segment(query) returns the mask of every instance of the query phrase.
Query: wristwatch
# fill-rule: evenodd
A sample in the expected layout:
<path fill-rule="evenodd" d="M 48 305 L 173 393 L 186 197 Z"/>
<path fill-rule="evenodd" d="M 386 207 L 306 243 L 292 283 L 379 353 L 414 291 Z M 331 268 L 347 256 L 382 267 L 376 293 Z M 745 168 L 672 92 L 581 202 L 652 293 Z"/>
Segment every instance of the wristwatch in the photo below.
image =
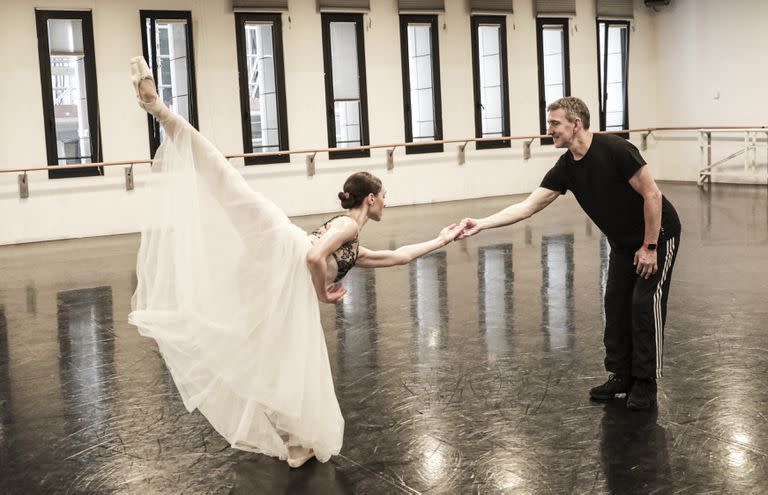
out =
<path fill-rule="evenodd" d="M 643 243 L 643 247 L 648 250 L 653 251 L 655 251 L 657 248 L 657 244 L 655 243 Z"/>

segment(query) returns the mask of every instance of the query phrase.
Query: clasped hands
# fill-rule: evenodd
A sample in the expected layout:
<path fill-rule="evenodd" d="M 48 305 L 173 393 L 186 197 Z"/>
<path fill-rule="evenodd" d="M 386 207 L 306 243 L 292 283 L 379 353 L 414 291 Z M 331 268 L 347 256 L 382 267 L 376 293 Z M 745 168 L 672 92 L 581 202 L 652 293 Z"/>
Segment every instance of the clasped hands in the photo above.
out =
<path fill-rule="evenodd" d="M 465 218 L 457 224 L 451 224 L 440 231 L 439 238 L 447 244 L 453 241 L 463 239 L 474 235 L 482 230 L 478 220 L 470 218 Z"/>

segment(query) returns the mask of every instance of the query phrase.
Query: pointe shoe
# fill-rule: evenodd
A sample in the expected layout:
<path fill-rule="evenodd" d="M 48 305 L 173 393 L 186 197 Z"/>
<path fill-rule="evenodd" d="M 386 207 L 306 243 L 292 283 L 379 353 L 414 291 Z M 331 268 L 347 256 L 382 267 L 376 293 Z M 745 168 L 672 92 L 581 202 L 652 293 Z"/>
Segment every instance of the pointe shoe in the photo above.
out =
<path fill-rule="evenodd" d="M 287 459 L 287 462 L 291 468 L 296 468 L 300 467 L 313 457 L 314 457 L 314 453 L 313 449 L 307 449 L 299 447 L 289 447 L 289 455 Z M 291 450 L 294 449 L 301 451 L 295 457 L 291 455 Z"/>
<path fill-rule="evenodd" d="M 132 57 L 130 63 L 131 77 L 139 106 L 146 111 L 155 117 L 158 121 L 163 122 L 172 116 L 171 112 L 156 93 L 154 101 L 149 102 L 142 100 L 139 88 L 141 82 L 148 79 L 154 83 L 154 78 L 146 62 L 142 56 Z"/>

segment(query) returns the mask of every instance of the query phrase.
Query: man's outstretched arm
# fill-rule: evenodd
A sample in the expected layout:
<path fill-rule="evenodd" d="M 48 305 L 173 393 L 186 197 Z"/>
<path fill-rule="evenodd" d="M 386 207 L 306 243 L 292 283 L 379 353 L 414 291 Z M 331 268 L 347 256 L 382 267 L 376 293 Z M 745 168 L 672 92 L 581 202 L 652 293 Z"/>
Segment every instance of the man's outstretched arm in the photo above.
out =
<path fill-rule="evenodd" d="M 467 218 L 463 220 L 466 225 L 463 231 L 457 239 L 462 239 L 474 235 L 483 230 L 510 225 L 530 217 L 534 214 L 540 211 L 554 201 L 561 194 L 557 191 L 555 191 L 542 187 L 538 187 L 523 201 L 512 205 L 496 213 L 484 218 L 479 219 Z"/>

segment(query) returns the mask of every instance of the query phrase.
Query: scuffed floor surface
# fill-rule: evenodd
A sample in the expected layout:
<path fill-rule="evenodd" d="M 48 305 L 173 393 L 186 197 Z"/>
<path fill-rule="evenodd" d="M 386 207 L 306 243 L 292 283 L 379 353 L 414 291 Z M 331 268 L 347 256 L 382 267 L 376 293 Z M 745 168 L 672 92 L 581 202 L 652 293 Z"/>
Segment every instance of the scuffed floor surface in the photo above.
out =
<path fill-rule="evenodd" d="M 607 404 L 589 402 L 587 389 L 604 380 L 601 297 L 607 266 L 608 245 L 569 196 L 525 223 L 480 235 L 405 266 L 378 271 L 355 269 L 345 282 L 350 292 L 343 303 L 321 309 L 338 395 L 347 425 L 342 453 L 324 465 L 313 461 L 297 471 L 274 459 L 231 449 L 198 412 L 187 414 L 153 341 L 142 337 L 126 321 L 135 280 L 136 235 L 0 247 L 0 493 L 526 493 L 537 494 L 588 493 L 765 493 L 768 481 L 768 187 L 715 185 L 709 193 L 683 184 L 661 184 L 680 214 L 685 229 L 672 283 L 665 349 L 665 377 L 660 383 L 658 411 L 629 413 L 620 399 Z M 388 209 L 382 224 L 369 223 L 362 236 L 364 246 L 384 249 L 429 238 L 444 225 L 467 215 L 482 216 L 521 198 L 510 197 Z M 318 225 L 320 216 L 295 219 L 305 229 Z"/>

